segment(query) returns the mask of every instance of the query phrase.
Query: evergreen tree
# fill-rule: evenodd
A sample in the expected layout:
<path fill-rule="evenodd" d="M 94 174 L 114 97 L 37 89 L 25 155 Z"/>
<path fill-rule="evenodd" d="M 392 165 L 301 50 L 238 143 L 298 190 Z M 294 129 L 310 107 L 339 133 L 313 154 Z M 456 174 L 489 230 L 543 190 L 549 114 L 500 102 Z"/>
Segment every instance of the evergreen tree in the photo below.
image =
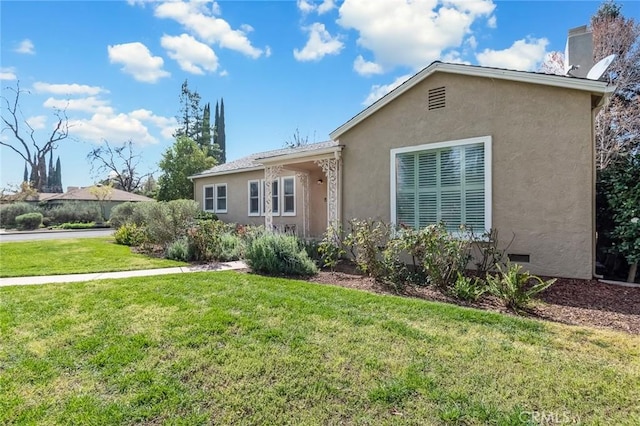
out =
<path fill-rule="evenodd" d="M 201 97 L 197 91 L 192 91 L 188 86 L 188 82 L 186 78 L 181 87 L 180 100 L 180 115 L 176 117 L 180 125 L 173 136 L 186 136 L 196 141 L 199 140 L 202 130 L 202 110 L 200 106 Z"/>
<path fill-rule="evenodd" d="M 197 142 L 201 149 L 206 152 L 211 156 L 212 151 L 211 147 L 212 143 L 211 131 L 210 114 L 210 105 L 211 104 L 207 103 L 204 108 L 202 120 L 202 130 L 201 135 Z"/>
<path fill-rule="evenodd" d="M 51 192 L 54 192 L 59 193 L 63 193 L 63 189 L 61 177 L 61 163 L 59 155 L 56 162 L 55 173 L 55 185 Z"/>
<path fill-rule="evenodd" d="M 219 105 L 218 101 L 216 101 L 215 112 L 214 122 L 214 126 L 213 143 L 219 146 L 218 133 L 219 135 L 218 129 L 219 131 Z"/>
<path fill-rule="evenodd" d="M 218 140 L 217 142 L 221 150 L 220 161 L 222 164 L 226 163 L 226 140 L 225 129 L 224 106 L 224 101 L 222 97 L 221 99 L 220 107 L 219 128 L 217 129 L 218 133 Z"/>
<path fill-rule="evenodd" d="M 45 187 L 44 192 L 55 192 L 51 190 L 55 185 L 55 173 L 53 161 L 53 150 L 51 150 L 50 153 L 49 159 L 49 163 L 46 189 Z"/>
<path fill-rule="evenodd" d="M 23 178 L 23 182 L 28 182 L 29 180 L 29 176 L 27 164 L 25 163 Z"/>

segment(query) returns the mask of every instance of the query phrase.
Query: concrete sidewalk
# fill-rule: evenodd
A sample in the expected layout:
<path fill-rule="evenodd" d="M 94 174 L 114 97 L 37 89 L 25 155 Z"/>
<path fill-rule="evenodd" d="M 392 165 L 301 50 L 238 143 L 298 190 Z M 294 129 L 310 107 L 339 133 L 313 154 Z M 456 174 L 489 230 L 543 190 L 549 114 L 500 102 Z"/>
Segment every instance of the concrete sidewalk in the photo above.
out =
<path fill-rule="evenodd" d="M 35 285 L 55 283 L 66 283 L 88 281 L 104 279 L 114 279 L 172 274 L 197 272 L 212 271 L 237 270 L 248 268 L 242 260 L 222 263 L 169 268 L 126 271 L 62 275 L 40 276 L 0 278 L 0 287 L 24 285 Z"/>

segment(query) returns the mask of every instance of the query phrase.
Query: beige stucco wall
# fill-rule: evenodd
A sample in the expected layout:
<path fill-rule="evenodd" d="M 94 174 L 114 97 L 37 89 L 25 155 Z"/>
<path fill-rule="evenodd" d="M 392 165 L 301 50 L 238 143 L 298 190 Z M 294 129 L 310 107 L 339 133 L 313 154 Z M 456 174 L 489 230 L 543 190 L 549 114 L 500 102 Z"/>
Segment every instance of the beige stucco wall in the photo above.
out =
<path fill-rule="evenodd" d="M 344 145 L 342 217 L 344 222 L 353 217 L 390 220 L 390 149 L 395 148 L 485 136 L 492 136 L 492 226 L 498 229 L 502 242 L 506 243 L 516 234 L 509 253 L 530 255 L 530 263 L 522 264 L 533 273 L 556 276 L 587 278 L 592 277 L 593 197 L 593 155 L 591 125 L 591 96 L 584 92 L 508 81 L 441 73 L 436 73 L 341 136 L 339 142 Z M 428 89 L 446 86 L 446 108 L 428 111 L 427 106 Z"/>
<path fill-rule="evenodd" d="M 230 223 L 264 225 L 264 216 L 248 216 L 248 181 L 264 179 L 264 170 L 258 170 L 197 179 L 194 180 L 195 200 L 203 209 L 203 188 L 209 185 L 227 183 L 227 213 L 216 213 L 220 220 Z M 325 199 L 326 189 L 326 183 L 319 185 L 315 182 L 322 177 L 321 171 L 310 171 L 309 195 L 310 209 L 310 236 L 321 235 L 326 227 L 326 203 Z M 298 235 L 302 235 L 303 229 L 303 189 L 300 179 L 296 177 L 295 190 L 295 199 L 296 209 L 295 216 L 273 215 L 273 225 L 288 225 L 295 224 Z M 295 176 L 295 172 L 284 169 L 280 172 L 280 177 Z"/>

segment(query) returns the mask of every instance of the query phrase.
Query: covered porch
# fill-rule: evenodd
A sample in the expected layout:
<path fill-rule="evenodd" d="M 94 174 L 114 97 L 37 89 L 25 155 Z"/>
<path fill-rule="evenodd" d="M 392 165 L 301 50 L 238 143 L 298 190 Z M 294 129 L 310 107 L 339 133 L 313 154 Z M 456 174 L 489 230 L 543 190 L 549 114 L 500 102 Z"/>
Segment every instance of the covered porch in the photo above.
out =
<path fill-rule="evenodd" d="M 329 146 L 316 149 L 260 158 L 255 160 L 264 166 L 264 223 L 266 229 L 292 232 L 303 238 L 314 238 L 322 236 L 328 225 L 340 223 L 342 168 L 342 146 L 336 143 Z M 281 191 L 285 194 L 289 191 L 297 192 L 295 185 L 299 185 L 300 200 L 294 200 L 301 211 L 295 213 L 301 216 L 301 229 L 284 225 L 274 225 L 274 208 L 273 203 L 275 191 Z M 295 172 L 294 188 L 277 188 L 272 183 L 277 182 L 283 171 Z"/>

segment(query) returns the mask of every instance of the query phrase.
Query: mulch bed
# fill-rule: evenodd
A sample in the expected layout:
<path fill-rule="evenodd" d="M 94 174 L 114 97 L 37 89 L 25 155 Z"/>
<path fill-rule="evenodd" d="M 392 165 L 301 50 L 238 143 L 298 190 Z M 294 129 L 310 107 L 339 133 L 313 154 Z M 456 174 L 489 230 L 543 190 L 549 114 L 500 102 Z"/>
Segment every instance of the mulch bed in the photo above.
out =
<path fill-rule="evenodd" d="M 640 335 L 640 289 L 602 283 L 595 280 L 580 280 L 559 278 L 555 284 L 539 295 L 540 302 L 535 303 L 525 314 L 527 316 L 566 324 L 595 327 Z M 333 285 L 363 290 L 383 294 L 396 294 L 371 278 L 357 274 L 352 267 L 346 266 L 335 272 L 322 271 L 317 275 L 309 279 L 310 282 Z M 491 296 L 486 296 L 476 303 L 465 303 L 449 297 L 430 287 L 408 286 L 401 295 L 427 300 L 454 303 L 459 305 L 505 313 L 511 313 L 499 300 Z"/>

